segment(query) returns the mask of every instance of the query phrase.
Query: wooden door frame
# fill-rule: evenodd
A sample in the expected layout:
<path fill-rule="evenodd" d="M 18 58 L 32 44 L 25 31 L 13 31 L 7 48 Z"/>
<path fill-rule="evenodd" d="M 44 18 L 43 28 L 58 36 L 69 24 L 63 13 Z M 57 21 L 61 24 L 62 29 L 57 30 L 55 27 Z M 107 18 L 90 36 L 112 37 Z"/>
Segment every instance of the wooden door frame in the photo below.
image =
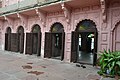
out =
<path fill-rule="evenodd" d="M 66 45 L 63 45 L 65 43 L 63 41 L 65 41 L 65 34 L 64 32 L 45 32 L 45 35 L 46 33 L 50 34 L 51 38 L 51 44 L 53 43 L 52 38 L 53 34 L 62 34 L 62 36 L 64 39 L 62 39 L 62 48 L 60 55 L 62 61 L 64 58 L 64 46 Z M 51 47 L 51 51 L 48 58 L 51 58 L 52 56 L 52 45 L 51 45 L 50 49 Z M 45 36 L 45 41 L 46 39 L 46 35 Z M 46 42 L 45 45 L 46 47 Z M 46 54 L 45 51 L 44 53 Z M 46 57 L 45 55 L 44 57 Z"/>
<path fill-rule="evenodd" d="M 51 58 L 51 53 L 52 55 L 51 51 L 52 53 L 51 49 L 51 45 L 52 46 L 50 42 L 49 44 L 49 46 L 47 40 L 50 39 L 48 40 L 52 41 L 51 35 L 52 37 L 51 32 L 45 32 L 45 36 L 44 47 L 44 58 Z"/>

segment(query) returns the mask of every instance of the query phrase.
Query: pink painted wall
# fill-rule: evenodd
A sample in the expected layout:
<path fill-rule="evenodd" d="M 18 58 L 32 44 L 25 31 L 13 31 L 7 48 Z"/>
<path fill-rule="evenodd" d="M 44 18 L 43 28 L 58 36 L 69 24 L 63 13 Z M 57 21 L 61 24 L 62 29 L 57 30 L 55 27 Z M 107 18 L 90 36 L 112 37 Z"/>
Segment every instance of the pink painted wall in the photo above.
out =
<path fill-rule="evenodd" d="M 104 50 L 104 49 L 109 50 L 107 49 L 116 50 L 120 50 L 120 36 L 119 38 L 120 32 L 119 34 L 120 28 L 120 7 L 118 2 L 114 2 L 114 0 L 112 0 L 109 5 L 107 9 L 102 9 L 101 8 L 102 5 L 90 5 L 88 6 L 84 5 L 84 7 L 75 7 L 69 11 L 67 11 L 67 14 L 71 13 L 70 14 L 70 16 L 65 14 L 66 13 L 65 11 L 61 9 L 60 11 L 48 12 L 46 13 L 45 22 L 46 22 L 44 26 L 43 22 L 42 24 L 41 17 L 36 14 L 35 16 L 29 16 L 26 18 L 22 19 L 20 18 L 12 20 L 14 21 L 8 22 L 7 20 L 3 21 L 0 21 L 0 49 L 3 50 L 4 50 L 4 42 L 5 40 L 4 35 L 7 27 L 11 27 L 12 28 L 12 32 L 16 32 L 18 27 L 23 25 L 25 33 L 28 32 L 30 32 L 34 24 L 39 24 L 41 28 L 42 36 L 42 44 L 41 48 L 42 54 L 42 58 L 44 55 L 44 40 L 45 32 L 49 32 L 51 25 L 55 23 L 55 22 L 59 22 L 64 26 L 65 36 L 65 61 L 70 61 L 71 51 L 71 32 L 75 30 L 76 27 L 79 22 L 85 19 L 89 19 L 95 22 L 98 32 L 98 52 Z M 107 17 L 104 23 L 104 16 L 106 16 Z M 70 22 L 68 22 L 68 19 L 70 19 Z M 16 2 L 18 1 L 16 0 L 15 0 Z M 60 6 L 59 4 L 58 6 Z M 103 12 L 101 11 L 103 10 Z M 42 19 L 44 19 L 43 17 Z M 107 14 L 104 14 L 105 13 Z"/>

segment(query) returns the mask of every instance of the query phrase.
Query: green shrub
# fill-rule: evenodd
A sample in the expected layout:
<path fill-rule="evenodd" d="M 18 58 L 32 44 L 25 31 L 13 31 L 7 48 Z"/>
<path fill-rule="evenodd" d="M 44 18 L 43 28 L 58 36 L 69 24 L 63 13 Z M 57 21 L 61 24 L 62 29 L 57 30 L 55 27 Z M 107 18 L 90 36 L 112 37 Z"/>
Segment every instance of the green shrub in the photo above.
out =
<path fill-rule="evenodd" d="M 108 51 L 104 50 L 104 52 L 100 52 L 103 54 L 100 54 L 100 58 L 101 57 L 99 61 L 99 64 L 101 68 L 99 72 L 98 70 L 98 74 L 102 75 L 105 74 L 112 75 L 110 76 L 120 75 L 120 52 L 119 51 L 111 52 L 110 50 Z"/>

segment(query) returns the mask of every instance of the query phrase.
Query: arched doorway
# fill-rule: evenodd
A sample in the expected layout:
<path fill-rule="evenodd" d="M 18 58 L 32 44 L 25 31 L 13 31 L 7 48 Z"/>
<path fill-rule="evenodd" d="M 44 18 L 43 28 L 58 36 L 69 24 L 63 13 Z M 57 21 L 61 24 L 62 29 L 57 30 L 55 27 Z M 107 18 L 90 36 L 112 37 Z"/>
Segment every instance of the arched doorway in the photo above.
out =
<path fill-rule="evenodd" d="M 19 38 L 18 42 L 19 40 L 18 47 L 18 52 L 23 53 L 24 49 L 24 28 L 21 26 L 19 26 L 17 31 L 18 35 L 18 40 Z"/>
<path fill-rule="evenodd" d="M 39 56 L 41 55 L 41 30 L 39 25 L 37 24 L 35 24 L 32 28 L 31 33 L 26 33 L 26 54 L 28 54 L 32 55 L 33 54 Z"/>
<path fill-rule="evenodd" d="M 34 25 L 32 29 L 33 37 L 33 49 L 32 47 L 33 51 L 33 54 L 37 54 L 38 55 L 37 51 L 41 48 L 38 48 L 39 45 L 38 44 L 39 38 L 38 40 L 39 36 L 38 36 L 41 31 L 40 28 L 40 26 L 36 24 L 37 25 Z M 40 44 L 40 46 L 41 46 L 41 45 Z"/>
<path fill-rule="evenodd" d="M 9 27 L 7 27 L 5 35 L 5 50 L 6 50 L 10 51 L 11 49 L 11 28 Z"/>
<path fill-rule="evenodd" d="M 65 37 L 64 28 L 62 24 L 58 22 L 54 23 L 51 27 L 50 32 L 46 32 L 45 35 L 45 49 L 44 53 L 45 57 L 57 59 L 59 59 L 63 60 L 64 58 L 64 45 Z"/>
<path fill-rule="evenodd" d="M 114 30 L 113 31 L 113 51 L 120 51 L 120 36 L 119 38 L 120 32 L 119 33 L 120 29 L 120 22 L 118 23 L 117 24 Z"/>
<path fill-rule="evenodd" d="M 77 62 L 82 63 L 91 64 L 95 65 L 97 57 L 97 53 L 96 55 L 97 49 L 97 31 L 96 26 L 94 22 L 90 20 L 84 20 L 80 22 L 79 22 L 76 27 L 75 31 L 72 32 L 72 36 L 71 51 L 71 61 L 73 62 Z"/>

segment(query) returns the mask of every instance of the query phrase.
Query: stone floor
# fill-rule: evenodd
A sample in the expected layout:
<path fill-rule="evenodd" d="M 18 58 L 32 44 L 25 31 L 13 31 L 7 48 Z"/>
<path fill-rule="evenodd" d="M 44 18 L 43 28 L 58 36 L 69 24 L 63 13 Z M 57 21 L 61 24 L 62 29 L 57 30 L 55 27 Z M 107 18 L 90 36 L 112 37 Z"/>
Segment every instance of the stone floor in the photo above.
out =
<path fill-rule="evenodd" d="M 77 61 L 81 63 L 93 64 L 93 54 L 94 53 L 90 52 L 91 53 L 85 52 L 80 51 L 78 52 L 79 56 Z"/>
<path fill-rule="evenodd" d="M 98 69 L 90 65 L 82 65 L 85 67 L 81 67 L 81 65 L 76 65 L 76 63 L 68 63 L 63 61 L 52 59 L 43 59 L 39 57 L 37 57 L 33 55 L 24 55 L 19 53 L 4 51 L 0 51 L 0 80 L 115 80 L 113 79 L 104 78 L 98 75 L 97 74 Z"/>

